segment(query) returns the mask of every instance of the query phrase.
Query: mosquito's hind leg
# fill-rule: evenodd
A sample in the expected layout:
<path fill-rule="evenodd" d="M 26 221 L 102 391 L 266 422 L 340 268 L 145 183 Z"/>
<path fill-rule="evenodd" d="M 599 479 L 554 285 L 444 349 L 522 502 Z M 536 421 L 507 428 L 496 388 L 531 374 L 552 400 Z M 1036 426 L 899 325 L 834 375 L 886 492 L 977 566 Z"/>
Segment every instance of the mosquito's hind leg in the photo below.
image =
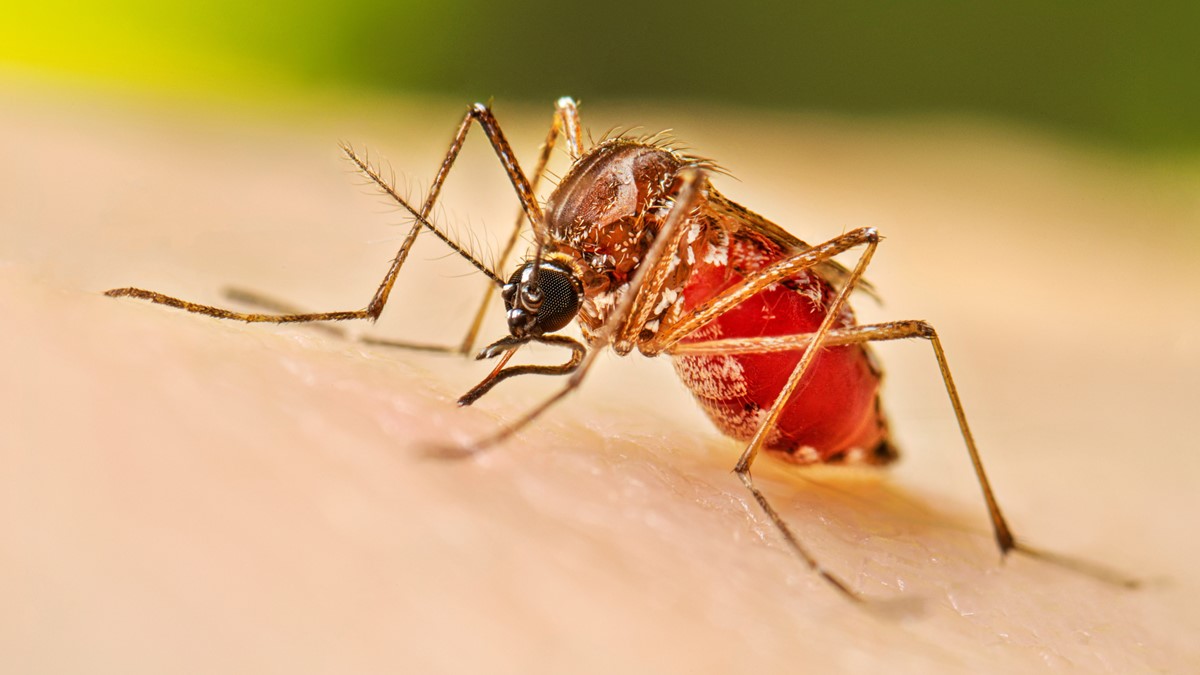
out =
<path fill-rule="evenodd" d="M 1002 553 L 1013 551 L 1083 573 L 1113 584 L 1135 588 L 1139 582 L 1124 575 L 1089 562 L 1072 558 L 1030 546 L 1015 538 L 1003 516 L 983 466 L 941 342 L 934 327 L 925 321 L 907 320 L 830 330 L 824 337 L 823 347 L 834 347 L 884 341 L 922 339 L 930 342 L 965 445 L 987 506 L 997 544 Z M 756 354 L 808 350 L 818 337 L 818 333 L 788 336 L 735 338 L 690 343 L 678 343 L 667 350 L 673 356 L 700 355 Z M 775 524 L 788 536 L 787 527 L 780 521 Z M 748 471 L 738 473 L 745 481 L 748 476 Z M 773 521 L 779 516 L 769 513 Z"/>

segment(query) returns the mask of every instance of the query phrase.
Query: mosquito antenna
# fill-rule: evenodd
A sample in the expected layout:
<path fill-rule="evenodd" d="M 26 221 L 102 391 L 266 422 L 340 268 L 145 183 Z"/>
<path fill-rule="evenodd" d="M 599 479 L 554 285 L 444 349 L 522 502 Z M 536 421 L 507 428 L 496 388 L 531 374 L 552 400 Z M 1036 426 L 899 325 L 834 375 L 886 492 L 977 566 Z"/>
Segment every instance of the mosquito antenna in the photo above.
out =
<path fill-rule="evenodd" d="M 530 272 L 530 282 L 533 288 L 537 288 L 537 282 L 541 264 L 544 256 L 545 242 L 544 244 L 542 228 L 543 223 L 531 223 L 531 229 L 534 239 L 534 247 L 533 266 Z"/>
<path fill-rule="evenodd" d="M 383 192 L 403 207 L 409 214 L 441 240 L 454 251 L 491 279 L 498 286 L 503 286 L 505 282 L 499 275 L 478 259 L 469 251 L 424 217 L 399 194 L 395 188 L 395 179 L 389 181 L 382 176 L 376 166 L 372 165 L 368 160 L 358 155 L 352 147 L 344 143 L 340 147 L 353 164 Z"/>
<path fill-rule="evenodd" d="M 533 259 L 533 265 L 530 272 L 528 285 L 534 289 L 538 288 L 538 278 L 543 257 L 543 248 L 540 241 L 537 241 Z"/>

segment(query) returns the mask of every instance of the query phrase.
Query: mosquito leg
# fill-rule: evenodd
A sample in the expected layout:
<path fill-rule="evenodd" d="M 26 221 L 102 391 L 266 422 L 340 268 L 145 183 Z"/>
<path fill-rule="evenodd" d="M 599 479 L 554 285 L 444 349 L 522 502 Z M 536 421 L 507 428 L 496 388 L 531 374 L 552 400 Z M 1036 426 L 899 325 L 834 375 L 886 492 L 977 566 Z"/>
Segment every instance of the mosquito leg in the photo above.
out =
<path fill-rule="evenodd" d="M 279 314 L 300 314 L 301 310 L 285 302 L 249 290 L 236 288 L 227 288 L 224 292 L 225 297 L 234 302 L 258 308 L 267 312 Z M 453 346 L 376 338 L 369 336 L 356 336 L 354 340 L 366 344 L 416 351 L 450 354 L 458 354 L 458 348 Z M 347 332 L 337 326 L 326 323 L 315 322 L 306 325 L 311 328 L 342 339 L 348 339 Z"/>
<path fill-rule="evenodd" d="M 862 597 L 849 588 L 845 581 L 825 569 L 816 559 L 800 542 L 786 523 L 755 484 L 747 466 L 745 469 L 735 469 L 735 473 L 783 538 L 790 549 L 812 569 L 846 597 L 857 602 L 862 602 Z"/>
<path fill-rule="evenodd" d="M 560 135 L 566 139 L 568 156 L 577 159 L 581 151 L 581 131 L 577 106 L 573 99 L 564 96 L 556 102 L 556 109 L 550 130 L 542 146 L 529 188 L 535 193 L 544 173 L 553 149 Z M 495 284 L 488 284 L 482 300 L 462 342 L 457 346 L 418 343 L 365 336 L 358 340 L 368 344 L 420 351 L 467 354 L 471 352 L 495 289 Z M 298 314 L 302 312 L 287 304 L 251 291 L 235 288 L 226 290 L 226 296 L 232 300 L 278 314 Z M 467 125 L 461 125 L 454 139 L 422 210 L 428 216 L 452 162 L 464 142 Z M 521 229 L 528 216 L 523 206 L 519 211 L 512 231 L 496 263 L 501 270 L 518 242 Z M 406 240 L 389 271 L 389 277 L 394 284 L 395 274 L 412 244 Z M 390 289 L 382 284 L 371 304 L 382 308 Z M 322 324 L 315 324 L 325 331 L 343 337 L 345 332 L 335 327 Z M 422 226 L 418 222 L 409 236 L 415 238 Z M 364 159 L 363 164 L 370 164 Z"/>
<path fill-rule="evenodd" d="M 562 97 L 556 103 L 556 108 L 551 127 L 545 140 L 541 147 L 540 154 L 531 179 L 531 190 L 535 193 L 543 176 L 554 146 L 560 135 L 566 140 L 568 154 L 572 160 L 578 159 L 581 153 L 581 131 L 577 106 L 574 100 L 568 97 Z M 460 353 L 469 354 L 472 350 L 495 290 L 495 286 L 488 285 L 471 324 L 458 349 Z M 527 218 L 523 208 L 518 214 L 513 228 L 495 264 L 502 270 L 517 244 L 522 227 Z"/>
<path fill-rule="evenodd" d="M 581 135 L 577 106 L 571 98 L 563 97 L 558 100 L 551 128 L 542 146 L 529 189 L 535 193 L 555 144 L 561 134 L 566 140 L 568 153 L 573 159 L 580 155 Z M 362 336 L 359 341 L 369 344 L 420 351 L 467 354 L 471 352 L 495 289 L 495 284 L 489 284 L 465 337 L 458 346 L 419 343 Z M 377 306 L 376 317 L 386 301 L 397 274 L 422 226 L 418 221 L 410 232 L 368 308 L 368 312 Z M 432 189 L 420 212 L 428 217 L 453 162 L 465 141 L 465 135 L 469 125 L 469 117 L 459 128 L 435 179 Z M 226 296 L 234 301 L 250 305 L 274 314 L 301 314 L 299 310 L 287 304 L 252 291 L 234 288 L 226 290 Z M 527 218 L 526 210 L 522 204 L 512 231 L 496 263 L 501 269 L 518 242 L 521 229 Z M 377 184 L 385 182 L 377 170 L 364 158 L 360 159 L 352 150 L 346 149 L 352 160 Z M 344 336 L 344 332 L 334 327 L 317 324 L 323 330 L 335 335 Z M 399 199 L 389 181 L 384 191 Z"/>
<path fill-rule="evenodd" d="M 239 312 L 184 300 L 156 292 L 138 288 L 128 287 L 107 290 L 104 294 L 110 297 L 132 297 L 194 313 L 210 316 L 214 318 L 252 322 L 287 323 L 300 323 L 318 321 L 338 321 L 370 318 L 365 310 L 290 314 L 270 314 Z"/>
<path fill-rule="evenodd" d="M 559 390 L 516 420 L 493 434 L 478 440 L 466 447 L 451 452 L 456 455 L 470 455 L 487 449 L 509 438 L 579 386 L 604 346 L 610 345 L 630 315 L 636 298 L 641 295 L 645 283 L 652 269 L 663 262 L 664 253 L 686 221 L 688 216 L 704 195 L 704 175 L 702 170 L 696 167 L 689 167 L 680 171 L 678 188 L 672 207 L 637 271 L 629 283 L 629 289 L 594 336 L 590 348 L 565 383 Z"/>
<path fill-rule="evenodd" d="M 239 312 L 184 300 L 153 291 L 130 287 L 108 290 L 105 294 L 112 297 L 131 297 L 217 318 L 249 322 L 294 323 L 321 321 L 367 320 L 374 321 L 383 310 L 399 272 L 421 228 L 426 227 L 500 286 L 503 282 L 497 275 L 430 222 L 428 218 L 449 172 L 462 148 L 472 123 L 478 123 L 491 143 L 522 205 L 523 212 L 533 222 L 540 222 L 541 211 L 528 180 L 520 168 L 508 142 L 489 108 L 481 103 L 470 108 L 460 124 L 423 204 L 417 209 L 407 202 L 364 156 L 359 156 L 351 147 L 343 145 L 343 149 L 352 162 L 379 187 L 414 217 L 414 223 L 367 307 L 360 310 L 308 313 L 293 312 L 273 313 Z"/>
<path fill-rule="evenodd" d="M 374 321 L 378 317 L 387 301 L 400 269 L 423 225 L 432 230 L 445 240 L 439 231 L 429 225 L 428 219 L 448 175 L 464 144 L 472 122 L 479 123 L 491 143 L 521 202 L 523 213 L 536 223 L 540 218 L 540 209 L 528 180 L 522 172 L 509 143 L 487 105 L 476 103 L 468 111 L 460 123 L 419 212 L 415 211 L 396 191 L 393 185 L 372 169 L 366 157 L 359 158 L 350 146 L 343 146 L 343 150 L 358 167 L 387 194 L 417 218 L 366 310 Z M 472 257 L 453 243 L 452 248 L 473 262 Z"/>
<path fill-rule="evenodd" d="M 303 310 L 289 303 L 248 290 L 234 287 L 224 289 L 223 295 L 229 300 L 238 304 L 256 308 L 266 313 L 279 314 L 304 314 Z M 339 326 L 326 323 L 312 323 L 310 328 L 341 338 L 346 338 L 346 332 Z"/>
<path fill-rule="evenodd" d="M 924 339 L 930 342 L 966 448 L 987 506 L 996 542 L 1002 553 L 1014 551 L 1095 577 L 1107 582 L 1128 587 L 1137 587 L 1138 581 L 1088 562 L 1028 546 L 1015 538 L 1006 522 L 985 471 L 952 376 L 942 344 L 933 326 L 924 321 L 908 320 L 830 330 L 822 343 L 827 347 L 906 339 Z M 721 339 L 694 343 L 677 343 L 666 351 L 673 355 L 699 355 L 771 353 L 803 349 L 807 351 L 818 337 L 818 333 L 787 336 Z"/>

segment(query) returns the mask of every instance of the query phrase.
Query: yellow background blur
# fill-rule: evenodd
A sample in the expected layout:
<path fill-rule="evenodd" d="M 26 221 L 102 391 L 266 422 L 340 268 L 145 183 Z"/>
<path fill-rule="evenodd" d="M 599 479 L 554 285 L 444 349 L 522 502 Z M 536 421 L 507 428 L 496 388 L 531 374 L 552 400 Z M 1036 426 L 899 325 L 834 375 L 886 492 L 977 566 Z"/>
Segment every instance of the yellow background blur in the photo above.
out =
<path fill-rule="evenodd" d="M 171 3 L 123 0 L 91 3 L 41 2 L 9 7 L 0 21 L 0 63 L 92 80 L 216 96 L 257 97 L 332 88 L 448 95 L 470 100 L 544 100 L 567 93 L 584 100 L 645 99 L 860 114 L 963 114 L 1014 120 L 1105 145 L 1191 155 L 1200 145 L 1200 49 L 1195 48 L 1200 4 L 1178 0 L 1137 8 L 1121 2 L 1046 3 L 1029 0 L 989 3 L 923 0 L 901 3 L 824 1 L 745 7 L 710 0 L 654 4 L 619 0 L 581 5 L 540 0 L 516 4 L 461 0 L 432 3 L 370 0 Z"/>

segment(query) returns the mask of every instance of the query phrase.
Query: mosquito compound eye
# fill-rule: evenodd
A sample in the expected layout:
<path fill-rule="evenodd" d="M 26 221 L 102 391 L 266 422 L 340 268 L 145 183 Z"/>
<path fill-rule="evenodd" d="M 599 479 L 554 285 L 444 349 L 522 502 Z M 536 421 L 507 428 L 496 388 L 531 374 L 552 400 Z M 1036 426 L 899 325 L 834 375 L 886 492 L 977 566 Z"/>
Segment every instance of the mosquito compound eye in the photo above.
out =
<path fill-rule="evenodd" d="M 517 337 L 542 334 L 557 331 L 569 324 L 578 312 L 583 294 L 582 286 L 570 269 L 559 263 L 551 261 L 541 261 L 534 278 L 534 263 L 527 263 L 516 270 L 502 290 L 501 294 L 505 302 L 510 333 Z"/>

